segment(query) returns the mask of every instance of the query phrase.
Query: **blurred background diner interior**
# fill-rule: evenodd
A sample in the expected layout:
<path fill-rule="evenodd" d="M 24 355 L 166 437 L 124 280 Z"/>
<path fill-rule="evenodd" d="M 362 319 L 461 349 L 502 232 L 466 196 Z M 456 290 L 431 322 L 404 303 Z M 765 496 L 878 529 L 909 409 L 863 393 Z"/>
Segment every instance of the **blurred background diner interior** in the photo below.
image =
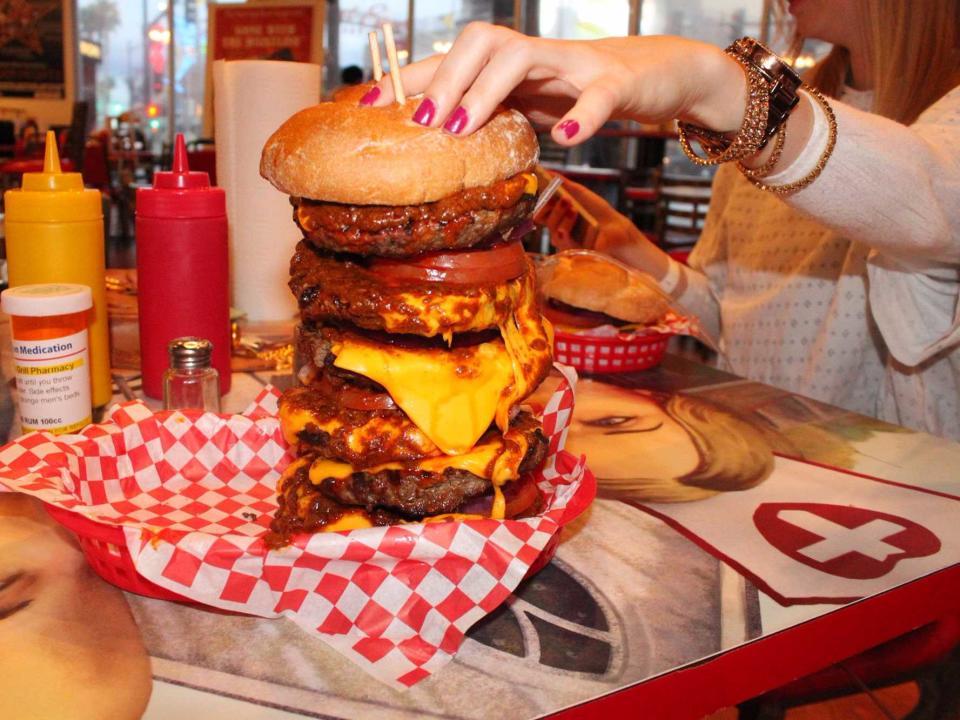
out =
<path fill-rule="evenodd" d="M 724 46 L 737 37 L 750 34 L 785 47 L 786 38 L 778 38 L 770 0 L 316 0 L 259 0 L 250 2 L 190 0 L 11 0 L 0 48 L 0 183 L 3 189 L 18 186 L 23 172 L 39 169 L 45 130 L 56 131 L 65 168 L 82 172 L 85 184 L 103 192 L 109 268 L 135 265 L 134 200 L 136 187 L 150 183 L 154 170 L 169 165 L 175 132 L 186 135 L 191 168 L 207 171 L 216 182 L 216 142 L 212 129 L 211 60 L 258 58 L 322 62 L 322 96 L 344 84 L 367 80 L 373 75 L 366 34 L 387 22 L 393 23 L 401 64 L 446 51 L 460 30 L 472 20 L 487 21 L 549 38 L 590 38 L 644 34 L 677 34 Z M 630 122 L 610 122 L 595 139 L 567 151 L 551 142 L 546 132 L 541 133 L 543 166 L 589 186 L 627 214 L 659 243 L 682 255 L 695 241 L 709 203 L 711 171 L 690 165 L 676 144 L 673 127 L 649 127 Z M 796 62 L 809 65 L 824 48 L 811 45 Z M 309 15 L 282 15 L 294 5 Z"/>

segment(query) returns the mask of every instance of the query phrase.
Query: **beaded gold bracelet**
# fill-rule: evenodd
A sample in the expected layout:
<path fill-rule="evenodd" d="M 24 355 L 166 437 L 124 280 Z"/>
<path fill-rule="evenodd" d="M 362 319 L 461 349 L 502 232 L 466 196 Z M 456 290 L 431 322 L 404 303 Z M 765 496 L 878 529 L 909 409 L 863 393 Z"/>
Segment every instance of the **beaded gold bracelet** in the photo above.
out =
<path fill-rule="evenodd" d="M 748 93 L 747 102 L 741 126 L 732 140 L 727 139 L 724 134 L 682 121 L 678 123 L 678 136 L 680 147 L 693 163 L 703 166 L 715 165 L 740 159 L 756 153 L 764 143 L 769 111 L 770 89 L 769 84 L 760 72 L 737 54 L 728 49 L 727 54 L 741 65 L 747 79 Z M 699 140 L 702 148 L 709 154 L 705 157 L 699 156 L 693 150 L 690 144 L 690 135 Z"/>
<path fill-rule="evenodd" d="M 761 166 L 757 168 L 748 168 L 742 161 L 738 161 L 737 165 L 741 172 L 747 177 L 751 179 L 761 179 L 770 173 L 778 163 L 782 154 L 784 148 L 786 136 L 786 123 L 783 123 L 777 130 L 771 155 L 767 161 Z"/>
<path fill-rule="evenodd" d="M 783 195 L 792 194 L 808 186 L 821 174 L 833 152 L 836 144 L 838 129 L 835 115 L 828 101 L 817 89 L 804 85 L 803 89 L 817 101 L 826 116 L 829 125 L 827 143 L 814 168 L 805 176 L 797 181 L 781 185 L 770 185 L 765 183 L 758 177 L 759 173 L 755 170 L 752 174 L 744 172 L 745 176 L 759 189 Z"/>

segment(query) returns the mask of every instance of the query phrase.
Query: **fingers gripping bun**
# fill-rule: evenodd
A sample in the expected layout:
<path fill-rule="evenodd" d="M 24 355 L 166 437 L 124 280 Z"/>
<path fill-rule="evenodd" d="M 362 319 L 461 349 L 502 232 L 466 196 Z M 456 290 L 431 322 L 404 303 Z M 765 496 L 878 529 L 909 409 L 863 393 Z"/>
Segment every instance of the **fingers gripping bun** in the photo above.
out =
<path fill-rule="evenodd" d="M 415 97 L 402 105 L 395 103 L 382 107 L 368 107 L 349 102 L 325 102 L 294 114 L 269 138 L 262 152 L 260 174 L 285 194 L 317 200 L 358 205 L 414 205 L 435 201 L 464 189 L 492 184 L 530 169 L 538 159 L 538 145 L 534 131 L 527 120 L 515 110 L 500 110 L 478 131 L 465 137 L 454 136 L 440 129 L 423 127 L 410 119 L 419 102 Z"/>
<path fill-rule="evenodd" d="M 669 304 L 657 291 L 649 287 L 633 275 L 618 265 L 598 257 L 586 255 L 557 256 L 553 271 L 542 283 L 542 290 L 545 296 L 575 307 L 602 313 L 627 322 L 644 324 L 658 321 L 669 309 Z"/>

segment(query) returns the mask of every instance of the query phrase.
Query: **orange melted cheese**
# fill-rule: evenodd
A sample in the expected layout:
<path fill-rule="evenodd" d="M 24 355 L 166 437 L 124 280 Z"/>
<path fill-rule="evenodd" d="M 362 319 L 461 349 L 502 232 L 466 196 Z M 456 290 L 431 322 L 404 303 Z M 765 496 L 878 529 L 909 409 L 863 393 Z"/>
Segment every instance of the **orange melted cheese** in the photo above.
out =
<path fill-rule="evenodd" d="M 404 445 L 418 451 L 422 455 L 434 454 L 437 450 L 437 446 L 424 432 L 414 425 L 404 422 L 392 422 L 380 416 L 375 416 L 362 425 L 354 427 L 346 434 L 346 443 L 353 452 L 362 454 L 375 438 L 381 446 L 394 446 L 402 440 Z M 279 415 L 280 425 L 284 438 L 289 445 L 296 446 L 300 433 L 310 425 L 321 431 L 334 435 L 345 426 L 341 418 L 335 417 L 322 420 L 309 410 L 289 403 L 281 403 Z"/>
<path fill-rule="evenodd" d="M 524 193 L 530 195 L 536 195 L 538 188 L 538 180 L 536 175 L 532 173 L 521 173 L 526 183 Z"/>
<path fill-rule="evenodd" d="M 425 471 L 441 474 L 448 468 L 462 470 L 490 480 L 494 489 L 494 499 L 491 514 L 492 518 L 503 519 L 505 511 L 505 501 L 500 487 L 505 483 L 519 478 L 519 466 L 528 451 L 527 439 L 522 432 L 509 430 L 504 436 L 493 438 L 477 445 L 465 453 L 453 456 L 440 455 L 406 463 L 387 463 L 362 469 L 367 472 L 374 473 L 384 470 L 406 470 L 410 472 Z M 310 465 L 309 476 L 311 483 L 318 485 L 327 479 L 338 479 L 345 478 L 359 470 L 350 464 L 328 459 L 314 459 Z"/>
<path fill-rule="evenodd" d="M 500 326 L 501 339 L 467 348 L 414 350 L 377 344 L 361 338 L 347 336 L 333 348 L 336 366 L 360 374 L 382 385 L 415 425 L 447 455 L 460 455 L 469 451 L 494 421 L 503 433 L 508 429 L 511 408 L 531 393 L 549 365 L 551 358 L 549 338 L 536 305 L 534 293 L 534 273 L 530 272 L 517 281 L 518 300 L 514 311 Z"/>
<path fill-rule="evenodd" d="M 444 453 L 458 455 L 467 452 L 489 427 L 498 411 L 502 389 L 513 383 L 513 368 L 510 356 L 501 341 L 494 341 L 452 351 L 444 349 L 424 349 L 412 350 L 350 338 L 334 346 L 335 366 L 363 375 L 382 385 L 415 425 Z"/>

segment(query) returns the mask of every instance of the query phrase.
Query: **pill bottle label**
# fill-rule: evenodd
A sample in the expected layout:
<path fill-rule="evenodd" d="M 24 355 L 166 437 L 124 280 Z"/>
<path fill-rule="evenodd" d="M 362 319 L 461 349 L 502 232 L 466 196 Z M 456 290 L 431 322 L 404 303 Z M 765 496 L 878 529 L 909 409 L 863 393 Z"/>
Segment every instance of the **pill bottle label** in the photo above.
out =
<path fill-rule="evenodd" d="M 24 431 L 42 430 L 54 433 L 68 433 L 77 431 L 91 422 L 90 374 L 87 329 L 77 333 L 57 338 L 42 340 L 13 339 L 13 355 L 22 427 Z"/>

